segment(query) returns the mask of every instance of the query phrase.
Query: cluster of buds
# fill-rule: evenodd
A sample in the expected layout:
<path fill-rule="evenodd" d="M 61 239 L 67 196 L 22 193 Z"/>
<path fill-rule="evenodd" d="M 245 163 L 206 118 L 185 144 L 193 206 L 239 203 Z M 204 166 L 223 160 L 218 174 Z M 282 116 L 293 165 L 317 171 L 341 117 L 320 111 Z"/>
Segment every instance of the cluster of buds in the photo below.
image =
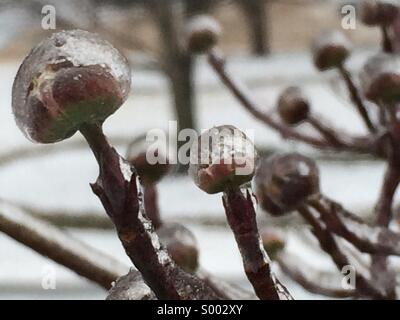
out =
<path fill-rule="evenodd" d="M 368 130 L 368 135 L 355 137 L 340 131 L 311 114 L 310 104 L 300 88 L 290 87 L 280 95 L 276 110 L 276 116 L 263 112 L 227 71 L 224 59 L 213 50 L 220 33 L 219 25 L 208 16 L 195 17 L 188 25 L 187 48 L 195 53 L 207 54 L 210 65 L 231 92 L 250 113 L 283 136 L 321 149 L 371 154 L 387 160 L 387 170 L 379 199 L 376 206 L 376 220 L 374 224 L 367 223 L 321 193 L 318 168 L 313 160 L 297 153 L 278 154 L 259 161 L 252 141 L 241 130 L 229 125 L 215 127 L 203 133 L 190 150 L 190 175 L 199 188 L 209 194 L 221 193 L 226 217 L 242 256 L 244 270 L 259 299 L 291 299 L 291 295 L 279 281 L 272 270 L 270 256 L 281 265 L 281 269 L 309 290 L 330 295 L 386 299 L 396 297 L 395 279 L 386 258 L 391 255 L 400 256 L 400 233 L 390 230 L 393 196 L 400 182 L 400 150 L 400 122 L 398 115 L 400 100 L 400 63 L 393 53 L 387 29 L 398 14 L 398 6 L 393 1 L 362 1 L 362 20 L 368 24 L 381 26 L 384 31 L 384 52 L 368 60 L 361 75 L 362 89 L 358 87 L 344 64 L 351 53 L 349 41 L 337 32 L 323 34 L 313 45 L 313 61 L 319 71 L 338 70 L 347 86 L 350 97 Z M 13 85 L 12 106 L 17 124 L 28 138 L 40 143 L 51 143 L 65 140 L 80 130 L 94 153 L 99 166 L 99 177 L 91 188 L 101 201 L 106 212 L 114 224 L 127 254 L 154 295 L 160 299 L 217 299 L 230 297 L 228 293 L 222 293 L 217 284 L 199 273 L 198 250 L 194 235 L 182 225 L 162 222 L 158 211 L 155 184 L 169 171 L 169 165 L 150 164 L 144 151 L 134 145 L 124 160 L 109 144 L 102 130 L 102 123 L 121 106 L 128 97 L 131 75 L 127 61 L 116 49 L 96 35 L 83 31 L 76 30 L 56 33 L 35 47 L 21 65 Z M 322 250 L 329 254 L 339 270 L 355 261 L 360 261 L 363 253 L 371 256 L 370 263 L 360 266 L 367 271 L 356 275 L 357 287 L 349 291 L 327 289 L 287 265 L 285 261 L 285 240 L 270 228 L 259 232 L 253 195 L 250 185 L 252 179 L 257 199 L 264 210 L 275 217 L 295 211 L 308 223 Z M 374 103 L 383 116 L 379 119 L 373 118 L 364 98 Z M 318 136 L 301 132 L 300 123 L 310 123 L 318 132 Z M 344 240 L 355 246 L 353 251 L 344 250 Z M 142 282 L 140 277 L 132 277 L 132 286 Z M 141 200 L 141 181 L 143 185 L 144 207 Z"/>
<path fill-rule="evenodd" d="M 338 283 L 330 283 L 328 288 L 319 282 L 317 275 L 313 278 L 298 268 L 294 269 L 287 256 L 282 239 L 276 236 L 271 228 L 261 234 L 265 249 L 280 265 L 282 271 L 309 291 L 333 297 L 373 298 L 386 299 L 395 298 L 396 285 L 391 267 L 387 262 L 387 256 L 399 254 L 397 244 L 400 234 L 389 229 L 392 218 L 393 197 L 400 181 L 400 154 L 398 147 L 400 140 L 398 115 L 400 102 L 400 66 L 393 39 L 391 29 L 396 19 L 400 19 L 398 2 L 379 0 L 372 1 L 361 1 L 359 11 L 362 22 L 370 26 L 379 26 L 383 32 L 382 52 L 368 59 L 363 67 L 358 81 L 354 79 L 346 65 L 351 53 L 351 42 L 339 31 L 325 32 L 315 40 L 312 46 L 312 57 L 316 69 L 323 72 L 330 70 L 338 72 L 347 87 L 350 99 L 368 132 L 364 135 L 355 136 L 338 129 L 328 123 L 320 116 L 313 115 L 308 99 L 299 87 L 289 87 L 280 93 L 274 113 L 266 113 L 238 80 L 229 73 L 226 62 L 220 51 L 207 48 L 208 62 L 220 79 L 245 109 L 262 122 L 285 138 L 297 141 L 324 150 L 367 154 L 384 159 L 387 163 L 387 169 L 379 198 L 375 208 L 375 222 L 371 224 L 364 221 L 321 193 L 318 168 L 314 160 L 297 153 L 276 154 L 266 159 L 260 159 L 253 182 L 257 199 L 264 211 L 274 216 L 280 216 L 297 211 L 310 227 L 322 250 L 329 254 L 339 270 L 351 263 L 357 270 L 364 270 L 356 275 L 357 287 L 353 290 L 343 290 Z M 244 227 L 237 208 L 242 209 L 242 219 L 248 219 L 248 206 L 241 204 L 232 194 L 232 187 L 226 184 L 225 189 L 219 184 L 217 191 L 223 191 L 225 211 L 242 253 L 249 249 L 248 244 L 240 241 Z M 302 123 L 309 123 L 316 132 L 312 133 L 301 131 Z M 370 262 L 356 265 L 354 261 L 361 261 L 363 253 L 370 255 Z M 350 252 L 345 249 L 347 241 L 356 248 Z M 297 261 L 297 265 L 307 266 L 306 262 Z M 219 167 L 214 167 L 213 172 L 219 171 Z M 336 274 L 328 277 L 334 279 Z M 248 273 L 251 282 L 253 277 Z"/>

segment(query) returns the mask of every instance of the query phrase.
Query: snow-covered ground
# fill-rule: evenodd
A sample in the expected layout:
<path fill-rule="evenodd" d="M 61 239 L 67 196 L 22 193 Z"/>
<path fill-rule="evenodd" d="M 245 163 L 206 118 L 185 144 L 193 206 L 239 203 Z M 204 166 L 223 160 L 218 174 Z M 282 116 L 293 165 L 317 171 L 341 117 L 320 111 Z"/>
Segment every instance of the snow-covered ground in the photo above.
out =
<path fill-rule="evenodd" d="M 31 159 L 24 162 L 24 158 L 0 168 L 0 197 L 17 203 L 43 208 L 47 210 L 65 208 L 65 212 L 91 210 L 102 212 L 98 199 L 91 193 L 88 183 L 96 180 L 97 170 L 92 155 L 88 150 L 76 150 Z M 230 61 L 229 68 L 248 83 L 261 105 L 271 109 L 280 90 L 287 85 L 300 82 L 312 99 L 313 109 L 327 117 L 337 126 L 354 133 L 363 132 L 363 126 L 345 98 L 341 89 L 329 84 L 334 74 L 321 75 L 315 72 L 307 54 L 294 54 L 266 59 L 256 59 L 236 58 Z M 102 299 L 106 295 L 102 290 L 0 234 L 0 298 L 83 298 Z M 155 128 L 167 129 L 169 120 L 173 119 L 173 110 L 169 104 L 165 80 L 155 71 L 134 70 L 132 93 L 125 105 L 106 122 L 106 131 L 109 136 L 119 136 L 132 137 Z M 200 128 L 206 129 L 214 125 L 232 124 L 242 129 L 255 130 L 255 142 L 258 146 L 311 152 L 310 149 L 290 143 L 285 143 L 274 133 L 248 115 L 221 85 L 203 61 L 199 61 L 197 82 L 199 86 L 197 116 Z M 373 207 L 383 170 L 383 163 L 365 160 L 346 162 L 319 160 L 323 191 L 331 197 L 342 202 L 347 207 L 357 212 L 363 212 Z M 160 185 L 160 205 L 163 215 L 168 219 L 183 217 L 205 217 L 222 219 L 223 215 L 220 196 L 209 196 L 198 190 L 187 177 L 168 177 Z M 201 265 L 216 275 L 246 285 L 239 255 L 232 236 L 225 228 L 192 224 L 191 228 L 197 235 L 201 251 Z M 13 79 L 18 67 L 17 63 L 2 63 L 0 67 L 0 156 L 11 150 L 17 150 L 22 147 L 41 148 L 25 139 L 15 125 L 11 112 L 11 88 Z M 112 231 L 95 231 L 71 230 L 76 236 L 130 264 Z M 55 267 L 57 278 L 57 290 L 42 290 L 41 285 L 43 273 L 50 267 Z M 308 251 L 292 235 L 289 239 L 289 250 L 303 254 Z M 296 286 L 289 285 L 296 298 L 313 297 Z M 318 266 L 325 266 L 326 262 L 310 252 L 306 259 Z M 366 53 L 359 53 L 351 67 L 356 69 L 365 57 Z M 77 135 L 71 139 L 80 139 Z"/>

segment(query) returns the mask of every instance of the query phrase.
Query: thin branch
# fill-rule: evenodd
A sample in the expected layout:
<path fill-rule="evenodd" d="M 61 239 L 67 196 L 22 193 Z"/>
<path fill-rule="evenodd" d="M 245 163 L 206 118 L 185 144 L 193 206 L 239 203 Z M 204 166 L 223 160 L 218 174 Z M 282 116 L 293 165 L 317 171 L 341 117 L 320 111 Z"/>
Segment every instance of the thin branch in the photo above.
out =
<path fill-rule="evenodd" d="M 321 196 L 320 197 L 310 199 L 308 203 L 320 214 L 320 218 L 325 224 L 329 231 L 345 239 L 351 243 L 362 252 L 373 254 L 390 255 L 400 255 L 400 234 L 383 227 L 376 226 L 368 224 L 352 213 L 343 208 L 340 204 L 325 197 Z"/>
<path fill-rule="evenodd" d="M 361 97 L 360 93 L 353 80 L 348 70 L 343 65 L 338 69 L 347 87 L 352 101 L 356 107 L 358 112 L 362 119 L 364 123 L 371 133 L 375 133 L 376 129 L 370 118 L 366 107 Z"/>
<path fill-rule="evenodd" d="M 333 129 L 331 125 L 329 125 L 322 120 L 320 116 L 316 117 L 315 115 L 310 115 L 307 120 L 307 122 L 325 138 L 330 143 L 334 146 L 340 147 L 346 145 L 346 143 L 342 141 L 342 138 L 341 138 L 338 130 Z"/>
<path fill-rule="evenodd" d="M 269 259 L 265 251 L 261 245 L 261 240 L 258 231 L 255 212 L 251 197 L 248 191 L 246 198 L 240 190 L 226 190 L 223 196 L 223 202 L 228 222 L 233 232 L 242 257 L 244 267 L 247 277 L 252 285 L 258 297 L 263 300 L 269 300 L 292 299 L 286 288 L 279 283 L 272 272 Z"/>
<path fill-rule="evenodd" d="M 372 154 L 376 155 L 377 153 L 374 146 L 376 140 L 369 137 L 363 137 L 348 139 L 340 139 L 343 141 L 347 140 L 352 141 L 343 146 L 334 146 L 326 140 L 311 136 L 300 132 L 277 121 L 268 114 L 260 111 L 261 109 L 251 97 L 246 88 L 238 81 L 234 79 L 232 75 L 227 72 L 224 59 L 215 51 L 211 51 L 208 56 L 209 63 L 221 80 L 244 107 L 247 110 L 255 117 L 276 131 L 285 139 L 290 139 L 299 141 L 320 149 L 346 150 L 356 152 Z"/>
<path fill-rule="evenodd" d="M 306 290 L 311 293 L 334 298 L 347 298 L 356 296 L 355 290 L 346 290 L 332 284 L 336 283 L 341 283 L 342 277 L 332 274 L 319 272 L 309 265 L 304 261 L 299 262 L 299 257 L 292 257 L 287 253 L 283 253 L 278 255 L 276 260 L 283 272 Z M 301 266 L 301 270 L 298 266 Z"/>
<path fill-rule="evenodd" d="M 81 276 L 86 278 L 98 284 L 105 289 L 110 289 L 113 281 L 126 272 L 128 268 L 116 260 L 102 253 L 69 235 L 65 232 L 45 222 L 38 219 L 18 208 L 0 201 L 0 231 L 6 234 L 17 241 L 29 247 L 40 254 L 68 268 Z"/>
<path fill-rule="evenodd" d="M 400 168 L 391 160 L 389 160 L 388 168 L 387 168 L 379 199 L 378 200 L 375 210 L 376 214 L 376 225 L 384 227 L 388 227 L 393 216 L 392 206 L 393 204 L 393 198 L 400 182 Z M 396 297 L 395 288 L 395 275 L 393 271 L 389 269 L 386 256 L 380 253 L 372 256 L 372 263 L 371 268 L 378 282 L 387 288 L 391 297 Z M 378 234 L 378 241 L 385 241 L 385 234 L 382 232 Z"/>
<path fill-rule="evenodd" d="M 344 267 L 351 265 L 351 264 L 348 258 L 341 249 L 335 239 L 325 227 L 318 221 L 310 210 L 306 207 L 302 207 L 297 210 L 303 217 L 312 227 L 312 231 L 316 237 L 319 242 L 322 249 L 328 254 L 329 254 L 333 261 L 336 265 L 340 272 Z M 358 294 L 368 297 L 379 299 L 383 299 L 387 298 L 381 289 L 374 284 L 371 280 L 369 276 L 367 277 L 358 272 L 355 274 L 357 286 L 356 289 Z"/>

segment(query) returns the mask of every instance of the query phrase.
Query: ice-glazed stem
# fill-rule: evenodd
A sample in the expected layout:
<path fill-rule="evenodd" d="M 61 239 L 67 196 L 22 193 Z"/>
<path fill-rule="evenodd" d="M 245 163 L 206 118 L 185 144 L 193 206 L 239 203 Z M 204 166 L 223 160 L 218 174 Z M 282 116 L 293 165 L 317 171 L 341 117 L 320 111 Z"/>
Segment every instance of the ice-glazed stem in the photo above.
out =
<path fill-rule="evenodd" d="M 343 64 L 338 69 L 348 89 L 349 94 L 351 99 L 363 121 L 366 126 L 370 132 L 375 133 L 376 129 L 370 118 L 366 107 L 361 97 L 360 93 L 353 80 L 350 73 Z"/>
<path fill-rule="evenodd" d="M 172 260 L 165 249 L 161 245 L 150 221 L 146 216 L 141 201 L 140 187 L 135 169 L 124 160 L 109 144 L 100 125 L 85 125 L 80 130 L 86 139 L 98 162 L 100 172 L 96 183 L 92 184 L 92 190 L 100 199 L 107 213 L 113 222 L 127 254 L 135 266 L 142 274 L 143 278 L 159 299 L 212 299 L 218 298 L 211 289 L 205 286 L 203 282 L 181 270 Z"/>
<path fill-rule="evenodd" d="M 46 222 L 40 220 L 25 212 L 21 209 L 0 201 L 0 231 L 26 246 L 73 271 L 79 275 L 88 279 L 96 283 L 107 290 L 111 288 L 112 282 L 125 273 L 128 268 L 116 260 L 104 254 L 76 239 L 59 229 Z"/>
<path fill-rule="evenodd" d="M 391 255 L 400 255 L 400 233 L 388 229 L 384 227 L 368 224 L 355 215 L 344 208 L 338 203 L 321 195 L 318 197 L 314 197 L 309 200 L 308 204 L 320 213 L 320 218 L 324 223 L 329 231 L 337 235 L 342 237 L 354 245 L 358 249 L 363 252 L 372 254 Z"/>
<path fill-rule="evenodd" d="M 316 117 L 317 116 L 310 115 L 307 120 L 308 123 L 316 130 L 328 141 L 333 145 L 335 145 L 339 147 L 345 145 L 345 144 L 341 139 L 339 133 L 328 124 L 323 121 L 320 116 Z"/>
<path fill-rule="evenodd" d="M 262 246 L 260 237 L 258 231 L 256 219 L 256 215 L 250 193 L 248 191 L 246 197 L 238 188 L 224 191 L 223 198 L 223 202 L 228 222 L 233 232 L 242 257 L 244 267 L 246 274 L 258 297 L 263 300 L 268 300 L 291 299 L 290 295 L 285 288 L 277 280 L 271 270 L 270 260 Z"/>
<path fill-rule="evenodd" d="M 312 293 L 333 298 L 346 298 L 355 296 L 354 290 L 346 290 L 340 287 L 342 279 L 340 275 L 317 271 L 310 265 L 299 257 L 295 257 L 286 253 L 282 253 L 278 255 L 276 260 L 282 271 L 294 281 L 296 282 L 306 290 Z"/>
<path fill-rule="evenodd" d="M 307 206 L 303 206 L 298 209 L 299 212 L 312 228 L 312 231 L 319 243 L 322 250 L 328 253 L 340 272 L 345 266 L 351 265 L 350 261 L 345 253 L 341 249 L 336 240 L 326 227 L 324 227 Z M 366 297 L 381 299 L 385 299 L 387 298 L 381 289 L 374 284 L 371 280 L 359 272 L 356 272 L 356 290 L 357 294 Z"/>
<path fill-rule="evenodd" d="M 271 115 L 261 111 L 261 109 L 251 97 L 246 88 L 242 83 L 236 80 L 226 69 L 224 60 L 219 53 L 214 50 L 211 50 L 208 55 L 208 60 L 210 65 L 214 70 L 225 85 L 238 100 L 246 110 L 250 112 L 253 116 L 264 123 L 271 128 L 275 130 L 285 139 L 292 139 L 312 146 L 320 149 L 343 150 L 377 155 L 374 140 L 369 137 L 349 137 L 341 138 L 341 141 L 348 141 L 346 144 L 334 145 L 327 140 L 305 134 L 285 125 L 274 119 Z"/>

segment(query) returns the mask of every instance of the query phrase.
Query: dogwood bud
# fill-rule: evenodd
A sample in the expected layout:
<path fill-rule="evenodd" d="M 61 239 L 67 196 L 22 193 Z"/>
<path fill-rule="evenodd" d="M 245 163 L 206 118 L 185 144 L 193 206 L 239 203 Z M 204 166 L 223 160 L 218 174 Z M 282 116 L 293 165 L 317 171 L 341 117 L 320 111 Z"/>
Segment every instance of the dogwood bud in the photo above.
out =
<path fill-rule="evenodd" d="M 187 48 L 192 52 L 198 54 L 204 53 L 208 51 L 213 48 L 216 44 L 218 40 L 221 33 L 221 29 L 218 23 L 211 17 L 207 15 L 201 15 L 193 17 L 188 23 L 187 28 Z"/>
<path fill-rule="evenodd" d="M 281 118 L 286 124 L 291 125 L 296 125 L 302 122 L 307 119 L 309 115 L 310 109 L 309 103 L 307 99 L 304 95 L 300 88 L 296 87 L 289 87 L 283 91 L 279 98 L 277 108 L 279 114 Z"/>
<path fill-rule="evenodd" d="M 381 25 L 382 26 L 386 26 L 391 25 L 399 13 L 399 5 L 398 1 L 390 0 L 364 0 L 360 3 L 358 12 L 359 12 L 361 20 L 364 24 L 371 26 Z"/>
<path fill-rule="evenodd" d="M 364 94 L 370 101 L 382 101 L 388 103 L 400 101 L 400 58 L 396 55 L 384 53 L 380 53 L 367 60 L 366 64 L 364 66 L 360 76 Z"/>
<path fill-rule="evenodd" d="M 198 267 L 199 260 L 199 254 L 197 246 L 197 242 L 192 232 L 185 227 L 176 223 L 171 224 L 165 224 L 158 229 L 157 232 L 161 242 L 166 248 L 172 259 L 183 269 L 188 272 L 192 273 L 196 271 Z"/>
<path fill-rule="evenodd" d="M 273 215 L 281 215 L 289 212 L 299 207 L 311 196 L 319 192 L 319 171 L 314 161 L 309 158 L 296 153 L 288 153 L 275 155 L 261 162 L 257 169 L 254 182 L 255 186 L 255 192 L 261 206 L 267 211 Z"/>
<path fill-rule="evenodd" d="M 12 106 L 17 124 L 28 138 L 41 143 L 51 143 L 63 140 L 73 135 L 83 124 L 100 123 L 117 110 L 127 98 L 130 87 L 130 70 L 126 59 L 111 45 L 95 34 L 80 30 L 57 32 L 36 46 L 24 60 L 18 71 L 14 81 L 12 93 Z"/>
<path fill-rule="evenodd" d="M 312 47 L 313 59 L 315 65 L 320 71 L 324 71 L 330 69 L 339 67 L 343 64 L 350 54 L 351 46 L 349 41 L 344 34 L 338 31 L 329 31 L 321 34 L 314 42 Z"/>
<path fill-rule="evenodd" d="M 144 139 L 140 141 L 135 141 L 133 145 L 130 147 L 126 158 L 129 163 L 133 165 L 144 183 L 155 183 L 162 179 L 169 172 L 171 168 L 164 150 L 157 149 L 152 151 L 148 154 L 147 152 L 150 147 L 148 143 Z"/>
<path fill-rule="evenodd" d="M 257 154 L 253 144 L 245 134 L 234 126 L 225 125 L 212 128 L 204 132 L 192 146 L 190 150 L 190 161 L 189 174 L 199 188 L 206 192 L 211 194 L 225 191 L 226 189 L 238 187 L 252 179 L 255 169 L 257 158 Z"/>

